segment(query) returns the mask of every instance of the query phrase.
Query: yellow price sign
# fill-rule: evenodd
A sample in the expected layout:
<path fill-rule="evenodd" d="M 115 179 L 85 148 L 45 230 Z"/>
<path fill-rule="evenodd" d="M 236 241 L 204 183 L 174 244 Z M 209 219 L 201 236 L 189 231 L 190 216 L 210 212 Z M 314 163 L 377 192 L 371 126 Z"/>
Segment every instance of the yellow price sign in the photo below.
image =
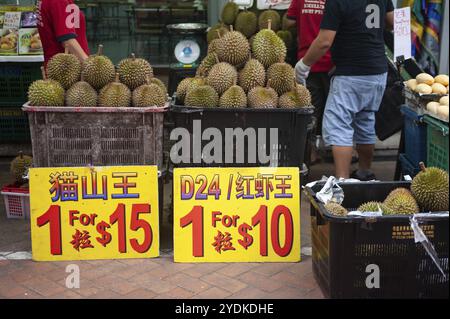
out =
<path fill-rule="evenodd" d="M 300 215 L 299 172 L 298 168 L 177 168 L 174 172 L 174 262 L 300 262 Z"/>
<path fill-rule="evenodd" d="M 159 257 L 159 216 L 158 193 L 158 172 L 156 166 L 126 166 L 122 167 L 46 168 L 30 168 L 30 194 L 32 249 L 33 260 L 41 261 L 141 258 Z"/>

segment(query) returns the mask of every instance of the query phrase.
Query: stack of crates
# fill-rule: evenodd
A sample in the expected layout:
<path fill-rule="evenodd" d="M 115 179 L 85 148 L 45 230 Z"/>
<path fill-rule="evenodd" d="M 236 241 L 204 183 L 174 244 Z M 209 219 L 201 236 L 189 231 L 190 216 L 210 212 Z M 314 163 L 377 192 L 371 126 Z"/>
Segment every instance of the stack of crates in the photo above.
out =
<path fill-rule="evenodd" d="M 427 136 L 426 144 L 427 150 L 427 162 L 428 166 L 437 167 L 444 169 L 448 172 L 449 170 L 449 127 L 448 123 L 435 118 L 425 114 L 424 119 L 425 124 L 426 122 Z"/>
<path fill-rule="evenodd" d="M 414 177 L 419 171 L 419 163 L 423 162 L 427 165 L 427 126 L 424 120 L 424 116 L 417 113 L 417 109 L 414 109 L 406 105 L 401 106 L 401 111 L 404 116 L 404 146 L 405 144 L 404 153 L 399 155 L 399 159 L 401 166 L 401 170 L 402 176 L 408 175 Z"/>
<path fill-rule="evenodd" d="M 0 63 L 0 143 L 30 143 L 30 135 L 27 116 L 21 111 L 21 107 L 27 100 L 27 94 L 29 85 L 34 81 L 41 78 L 40 64 L 32 62 L 23 62 L 19 63 L 11 62 Z"/>

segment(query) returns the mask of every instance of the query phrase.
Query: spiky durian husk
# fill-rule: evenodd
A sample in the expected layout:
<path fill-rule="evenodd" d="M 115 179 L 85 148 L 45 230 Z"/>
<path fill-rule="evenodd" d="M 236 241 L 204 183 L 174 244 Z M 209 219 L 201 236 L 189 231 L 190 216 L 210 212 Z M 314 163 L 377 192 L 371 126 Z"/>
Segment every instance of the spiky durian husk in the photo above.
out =
<path fill-rule="evenodd" d="M 59 53 L 52 57 L 49 61 L 47 65 L 47 72 L 48 78 L 56 81 L 60 83 L 65 90 L 69 89 L 73 85 L 80 80 L 81 70 L 81 63 L 77 57 L 71 54 Z"/>
<path fill-rule="evenodd" d="M 95 55 L 90 57 L 83 63 L 82 70 L 82 75 L 83 79 L 91 85 L 94 89 L 99 90 L 105 86 L 113 81 L 115 76 L 115 67 L 111 60 L 105 56 L 101 55 Z"/>
<path fill-rule="evenodd" d="M 250 11 L 244 11 L 239 13 L 236 19 L 235 24 L 235 30 L 241 32 L 245 37 L 249 38 L 256 33 L 256 32 L 258 28 L 258 19 L 255 13 Z"/>
<path fill-rule="evenodd" d="M 226 24 L 230 25 L 234 24 L 239 12 L 239 6 L 235 3 L 232 1 L 228 1 L 224 6 L 222 9 L 221 16 L 221 21 Z"/>
<path fill-rule="evenodd" d="M 246 62 L 249 57 L 250 49 L 249 42 L 242 33 L 236 31 L 232 31 L 227 33 L 221 38 L 218 46 L 216 51 L 218 57 L 220 61 L 229 63 L 234 66 L 236 66 Z"/>
<path fill-rule="evenodd" d="M 219 96 L 215 90 L 211 86 L 207 85 L 202 85 L 188 91 L 185 100 L 185 105 L 193 107 L 217 107 L 219 100 Z"/>
<path fill-rule="evenodd" d="M 28 170 L 32 165 L 33 161 L 32 162 L 32 157 L 25 155 L 19 155 L 11 162 L 10 167 L 10 171 L 14 178 L 16 184 L 23 184 L 25 181 L 23 177 L 27 172 Z"/>
<path fill-rule="evenodd" d="M 261 87 L 252 88 L 248 94 L 248 103 L 249 107 L 256 108 L 276 108 L 278 105 L 278 96 L 275 90 L 271 88 Z"/>
<path fill-rule="evenodd" d="M 337 216 L 341 216 L 343 217 L 348 215 L 348 210 L 339 204 L 335 202 L 329 201 L 325 206 L 325 207 L 330 214 Z"/>
<path fill-rule="evenodd" d="M 100 91 L 98 99 L 98 105 L 101 107 L 129 107 L 131 104 L 131 92 L 127 86 L 121 83 L 116 82 L 112 82 L 106 86 Z"/>
<path fill-rule="evenodd" d="M 150 83 L 152 84 L 145 84 L 135 89 L 132 96 L 132 102 L 134 107 L 149 107 L 153 106 L 162 107 L 166 104 L 166 96 L 163 90 L 156 84 Z"/>
<path fill-rule="evenodd" d="M 282 39 L 273 31 L 268 29 L 263 29 L 256 34 L 252 42 L 252 52 L 255 58 L 263 64 L 266 69 L 271 65 L 280 61 L 285 61 L 287 52 L 286 46 Z"/>
<path fill-rule="evenodd" d="M 237 77 L 238 75 L 236 70 L 231 64 L 224 62 L 220 62 L 212 67 L 208 75 L 207 80 L 207 84 L 214 88 L 219 95 L 223 94 L 226 90 L 230 88 L 233 84 L 237 82 Z"/>
<path fill-rule="evenodd" d="M 393 214 L 394 212 L 384 204 L 380 202 L 370 201 L 372 202 L 368 202 L 364 203 L 358 207 L 358 211 L 363 212 L 376 212 L 380 211 L 384 214 L 389 215 Z"/>
<path fill-rule="evenodd" d="M 123 60 L 119 62 L 117 71 L 119 74 L 121 83 L 127 85 L 131 91 L 146 83 L 147 79 L 153 77 L 153 70 L 149 62 L 141 58 L 136 58 L 133 54 L 131 57 Z"/>
<path fill-rule="evenodd" d="M 269 24 L 269 20 L 271 20 L 271 29 L 276 32 L 280 29 L 281 25 L 281 18 L 278 12 L 274 10 L 265 10 L 260 14 L 258 18 L 258 22 L 259 30 L 267 29 Z"/>
<path fill-rule="evenodd" d="M 267 77 L 270 81 L 269 86 L 275 89 L 275 90 L 280 96 L 289 91 L 290 91 L 295 84 L 294 80 L 295 76 L 294 70 L 292 66 L 288 64 L 283 62 L 278 62 L 280 63 L 275 63 L 270 66 L 267 71 Z"/>
<path fill-rule="evenodd" d="M 219 101 L 219 106 L 225 108 L 245 108 L 247 105 L 247 97 L 244 91 L 240 86 L 234 85 L 233 86 L 223 93 Z"/>
<path fill-rule="evenodd" d="M 31 106 L 64 106 L 64 97 L 65 93 L 64 89 L 58 81 L 52 80 L 37 80 L 30 85 L 28 92 L 28 99 Z"/>
<path fill-rule="evenodd" d="M 264 67 L 258 60 L 254 59 L 250 59 L 246 64 L 239 74 L 239 84 L 244 90 L 247 94 L 252 88 L 259 86 L 264 86 L 266 79 L 266 72 Z"/>
<path fill-rule="evenodd" d="M 84 81 L 81 81 L 74 84 L 66 93 L 66 105 L 74 107 L 95 107 L 97 104 L 98 95 L 95 89 L 88 83 Z"/>
<path fill-rule="evenodd" d="M 449 176 L 447 172 L 439 168 L 433 167 L 429 168 L 423 168 L 421 172 L 418 173 L 412 181 L 411 188 L 412 193 L 416 199 L 423 211 L 427 212 L 440 211 L 449 211 Z"/>

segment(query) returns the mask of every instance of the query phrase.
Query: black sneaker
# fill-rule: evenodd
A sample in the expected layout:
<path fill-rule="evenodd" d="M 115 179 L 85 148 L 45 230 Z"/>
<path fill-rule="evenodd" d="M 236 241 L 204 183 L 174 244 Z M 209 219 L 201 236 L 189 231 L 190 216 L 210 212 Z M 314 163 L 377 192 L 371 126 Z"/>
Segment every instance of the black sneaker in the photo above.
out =
<path fill-rule="evenodd" d="M 375 174 L 373 172 L 369 171 L 364 171 L 356 170 L 354 171 L 353 171 L 350 177 L 362 181 L 368 181 L 375 180 L 376 178 Z"/>

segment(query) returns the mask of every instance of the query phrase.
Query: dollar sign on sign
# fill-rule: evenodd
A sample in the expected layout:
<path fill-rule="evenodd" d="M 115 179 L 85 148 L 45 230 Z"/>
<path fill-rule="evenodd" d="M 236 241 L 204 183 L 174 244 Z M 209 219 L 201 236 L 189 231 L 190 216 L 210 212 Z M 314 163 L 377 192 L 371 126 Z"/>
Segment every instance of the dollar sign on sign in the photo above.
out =
<path fill-rule="evenodd" d="M 253 237 L 249 234 L 248 233 L 249 230 L 252 230 L 252 227 L 246 223 L 241 224 L 238 229 L 239 233 L 243 238 L 238 240 L 238 243 L 247 250 L 248 247 L 252 245 L 253 241 Z"/>
<path fill-rule="evenodd" d="M 98 232 L 102 237 L 98 237 L 96 238 L 99 243 L 105 247 L 106 247 L 107 244 L 111 242 L 111 234 L 105 229 L 110 228 L 110 225 L 104 221 L 101 222 L 96 225 L 96 228 Z"/>

